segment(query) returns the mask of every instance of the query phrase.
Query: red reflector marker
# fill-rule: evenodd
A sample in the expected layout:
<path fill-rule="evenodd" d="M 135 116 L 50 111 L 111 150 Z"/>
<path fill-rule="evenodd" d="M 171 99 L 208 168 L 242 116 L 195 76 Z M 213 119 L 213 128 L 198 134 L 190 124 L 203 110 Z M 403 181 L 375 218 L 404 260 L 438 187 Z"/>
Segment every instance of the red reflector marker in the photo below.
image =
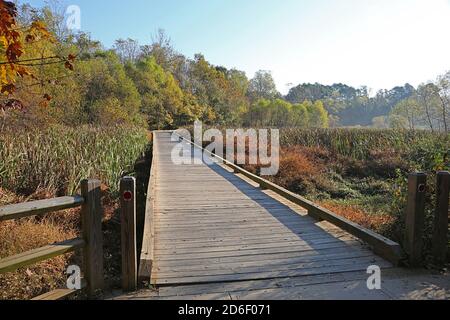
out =
<path fill-rule="evenodd" d="M 123 199 L 126 201 L 131 201 L 133 198 L 133 193 L 130 191 L 125 191 L 123 194 Z"/>

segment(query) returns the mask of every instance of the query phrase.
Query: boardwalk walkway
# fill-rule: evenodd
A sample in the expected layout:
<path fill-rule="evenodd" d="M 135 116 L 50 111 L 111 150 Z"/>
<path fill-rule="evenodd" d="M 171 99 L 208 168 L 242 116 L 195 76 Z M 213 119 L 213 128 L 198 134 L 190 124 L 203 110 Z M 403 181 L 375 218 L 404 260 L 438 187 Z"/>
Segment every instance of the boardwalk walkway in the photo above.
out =
<path fill-rule="evenodd" d="M 159 290 L 142 292 L 130 298 L 143 299 L 157 298 L 248 299 L 346 298 L 361 299 L 365 298 L 386 299 L 391 297 L 385 292 L 367 290 L 367 268 L 375 264 L 390 274 L 398 274 L 398 270 L 368 249 L 362 242 L 340 229 L 326 222 L 318 222 L 307 215 L 304 209 L 270 191 L 263 191 L 255 183 L 219 164 L 208 165 L 204 164 L 174 165 L 171 159 L 171 153 L 175 145 L 169 132 L 155 133 L 157 178 L 154 186 L 154 261 L 150 282 Z"/>

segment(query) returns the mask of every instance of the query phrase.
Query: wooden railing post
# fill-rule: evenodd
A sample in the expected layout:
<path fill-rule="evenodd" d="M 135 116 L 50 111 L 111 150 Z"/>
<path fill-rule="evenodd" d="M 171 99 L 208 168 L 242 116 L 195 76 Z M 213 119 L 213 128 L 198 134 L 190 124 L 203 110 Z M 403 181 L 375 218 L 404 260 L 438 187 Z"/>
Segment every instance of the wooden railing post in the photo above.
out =
<path fill-rule="evenodd" d="M 435 261 L 440 264 L 446 262 L 448 246 L 448 227 L 449 219 L 448 220 L 449 205 L 450 172 L 442 171 L 437 173 L 436 199 L 437 199 L 433 233 L 432 250 Z"/>
<path fill-rule="evenodd" d="M 422 261 L 423 237 L 425 214 L 425 206 L 426 184 L 427 176 L 423 173 L 411 173 L 408 178 L 408 200 L 406 212 L 405 248 L 409 258 L 409 265 L 412 267 L 419 267 Z"/>
<path fill-rule="evenodd" d="M 124 291 L 135 291 L 137 288 L 137 257 L 136 234 L 136 179 L 132 177 L 124 177 L 120 182 L 121 206 L 121 241 L 122 263 L 122 287 Z"/>
<path fill-rule="evenodd" d="M 87 292 L 90 297 L 94 297 L 103 289 L 104 283 L 103 254 L 103 243 L 102 222 L 103 212 L 101 204 L 101 196 L 100 181 L 96 180 L 84 180 L 81 184 L 81 190 L 84 201 L 81 212 L 82 220 L 82 231 L 84 240 L 86 244 L 84 251 L 84 275 L 87 282 Z"/>

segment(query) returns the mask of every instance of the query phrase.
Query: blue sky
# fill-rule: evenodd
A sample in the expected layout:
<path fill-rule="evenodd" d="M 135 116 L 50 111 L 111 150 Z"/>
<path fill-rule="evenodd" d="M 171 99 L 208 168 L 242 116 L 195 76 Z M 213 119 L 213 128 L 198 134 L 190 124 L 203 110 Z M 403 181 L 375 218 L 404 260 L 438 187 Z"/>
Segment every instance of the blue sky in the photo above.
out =
<path fill-rule="evenodd" d="M 340 82 L 355 86 L 366 85 L 374 90 L 388 88 L 408 82 L 414 85 L 430 80 L 450 69 L 450 0 L 131 0 L 127 1 L 111 0 L 61 0 L 61 6 L 78 5 L 81 10 L 81 30 L 90 32 L 94 38 L 102 41 L 106 47 L 111 47 L 115 39 L 131 37 L 143 44 L 150 43 L 152 35 L 159 28 L 165 29 L 178 51 L 190 57 L 200 52 L 212 63 L 242 70 L 251 78 L 258 69 L 271 70 L 279 90 L 285 94 L 290 85 L 306 82 L 317 82 L 328 84 Z M 46 1 L 40 0 L 25 1 L 34 6 L 41 6 Z"/>

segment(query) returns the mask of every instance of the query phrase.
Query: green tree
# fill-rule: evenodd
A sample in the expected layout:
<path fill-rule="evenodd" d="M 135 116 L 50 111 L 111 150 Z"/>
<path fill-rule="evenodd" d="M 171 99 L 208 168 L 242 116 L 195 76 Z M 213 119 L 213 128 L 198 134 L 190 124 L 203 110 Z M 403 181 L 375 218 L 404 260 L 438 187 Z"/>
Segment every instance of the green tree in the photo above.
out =
<path fill-rule="evenodd" d="M 77 81 L 80 87 L 81 103 L 84 114 L 88 123 L 104 123 L 104 115 L 108 114 L 107 120 L 107 124 L 111 124 L 111 122 L 126 122 L 138 124 L 142 124 L 142 118 L 140 114 L 141 98 L 137 89 L 133 82 L 128 76 L 123 65 L 118 57 L 115 53 L 111 52 L 105 52 L 103 56 L 99 56 L 93 59 L 86 60 L 79 63 Z"/>
<path fill-rule="evenodd" d="M 259 99 L 269 99 L 269 100 L 281 97 L 279 93 L 276 88 L 275 82 L 270 71 L 259 70 L 255 75 L 254 78 L 250 80 L 249 88 L 248 90 L 248 94 L 251 100 L 255 101 Z"/>
<path fill-rule="evenodd" d="M 422 113 L 420 105 L 415 97 L 412 97 L 407 99 L 400 101 L 393 109 L 389 117 L 392 118 L 390 122 L 397 128 L 403 126 L 403 128 L 413 130 L 420 126 L 420 118 Z"/>
<path fill-rule="evenodd" d="M 310 127 L 323 128 L 328 128 L 329 124 L 328 119 L 328 114 L 324 107 L 323 103 L 321 101 L 317 101 L 314 103 L 309 103 L 307 108 L 309 116 L 309 122 L 308 126 Z"/>
<path fill-rule="evenodd" d="M 142 104 L 141 111 L 145 114 L 149 124 L 152 129 L 161 129 L 190 124 L 197 119 L 201 118 L 203 111 L 196 101 L 193 96 L 186 95 L 181 89 L 172 75 L 157 64 L 155 58 L 152 56 L 133 64 L 129 63 L 127 66 L 128 73 L 135 83 L 142 98 Z"/>
<path fill-rule="evenodd" d="M 242 74 L 235 71 L 228 71 L 227 69 L 213 66 L 201 55 L 196 55 L 194 60 L 189 62 L 188 73 L 188 79 L 186 83 L 186 90 L 198 99 L 198 102 L 208 114 L 214 112 L 215 123 L 220 125 L 233 124 L 239 124 L 242 120 L 242 115 L 248 110 L 248 102 L 244 92 L 245 80 Z"/>

